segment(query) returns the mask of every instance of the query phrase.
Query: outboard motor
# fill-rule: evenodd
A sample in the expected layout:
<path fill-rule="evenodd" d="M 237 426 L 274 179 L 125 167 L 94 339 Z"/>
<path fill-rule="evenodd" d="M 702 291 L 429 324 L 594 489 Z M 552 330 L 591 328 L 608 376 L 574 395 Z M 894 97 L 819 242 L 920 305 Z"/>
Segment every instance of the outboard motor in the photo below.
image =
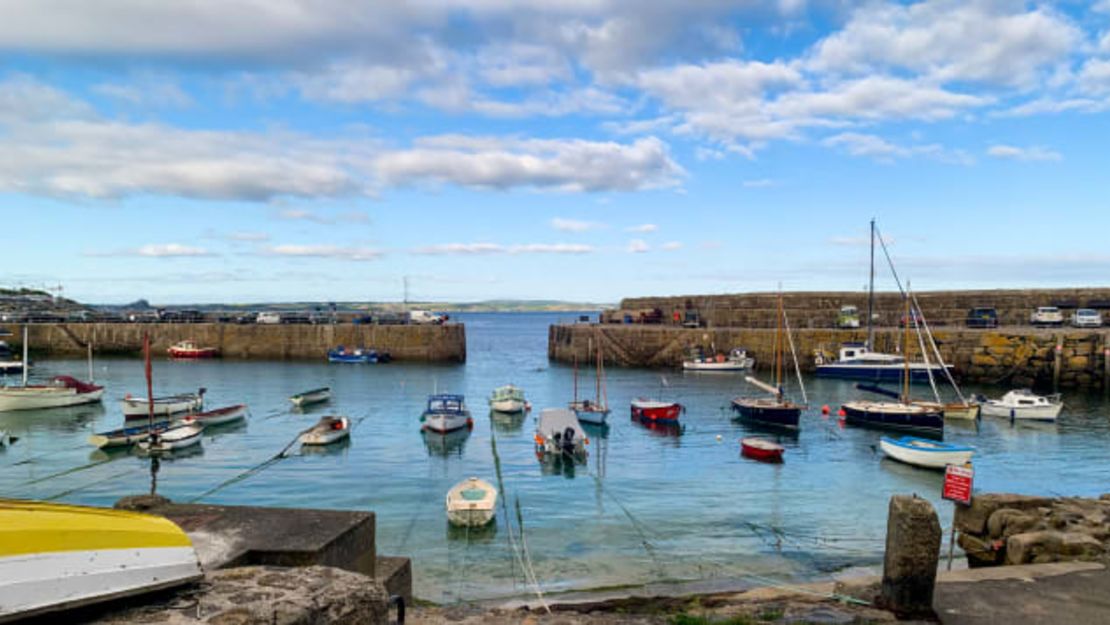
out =
<path fill-rule="evenodd" d="M 571 427 L 567 427 L 563 433 L 561 446 L 564 454 L 568 455 L 573 455 L 575 446 L 575 430 Z"/>

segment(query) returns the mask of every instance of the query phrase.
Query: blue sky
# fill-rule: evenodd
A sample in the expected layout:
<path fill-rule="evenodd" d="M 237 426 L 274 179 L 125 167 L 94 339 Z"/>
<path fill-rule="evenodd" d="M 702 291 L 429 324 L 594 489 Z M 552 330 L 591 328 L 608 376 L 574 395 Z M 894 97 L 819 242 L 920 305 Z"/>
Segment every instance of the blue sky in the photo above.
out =
<path fill-rule="evenodd" d="M 415 299 L 541 298 L 612 302 L 631 295 L 752 291 L 862 288 L 866 276 L 866 222 L 876 216 L 902 272 L 920 289 L 1110 285 L 1110 158 L 1110 0 L 1043 2 L 996 0 L 896 2 L 665 0 L 415 0 L 387 4 L 346 0 L 237 0 L 153 3 L 142 0 L 9 0 L 0 7 L 0 213 L 7 225 L 0 285 L 64 287 L 66 295 L 92 302 L 124 302 L 143 297 L 159 303 L 400 299 L 405 275 Z"/>

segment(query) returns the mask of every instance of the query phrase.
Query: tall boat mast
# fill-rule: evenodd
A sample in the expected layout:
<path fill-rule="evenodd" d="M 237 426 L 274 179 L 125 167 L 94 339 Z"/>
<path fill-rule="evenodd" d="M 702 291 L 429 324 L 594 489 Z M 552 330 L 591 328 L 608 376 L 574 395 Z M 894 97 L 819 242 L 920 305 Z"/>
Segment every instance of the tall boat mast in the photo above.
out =
<path fill-rule="evenodd" d="M 910 299 L 908 294 L 909 284 L 907 281 L 907 291 L 904 295 L 904 302 L 905 300 L 903 323 L 904 329 L 902 353 L 904 364 L 902 399 L 902 403 L 906 404 L 910 404 L 910 395 L 909 391 L 910 377 L 909 340 L 910 336 L 909 332 L 910 320 Z"/>
<path fill-rule="evenodd" d="M 22 362 L 22 386 L 26 387 L 28 383 L 28 374 L 29 364 L 28 356 L 29 352 L 28 345 L 29 341 L 28 339 L 29 335 L 28 326 L 25 322 L 23 329 Z"/>
<path fill-rule="evenodd" d="M 778 396 L 781 401 L 783 394 L 783 383 L 782 374 L 784 354 L 783 335 L 783 321 L 784 313 L 782 292 L 780 287 L 778 298 L 778 305 L 776 329 L 776 341 L 775 345 L 776 359 L 776 387 L 778 390 Z"/>
<path fill-rule="evenodd" d="M 867 312 L 867 345 L 868 349 L 873 349 L 873 322 L 874 288 L 875 266 L 874 260 L 875 244 L 875 221 L 873 217 L 870 223 L 870 263 L 869 286 L 869 292 Z"/>

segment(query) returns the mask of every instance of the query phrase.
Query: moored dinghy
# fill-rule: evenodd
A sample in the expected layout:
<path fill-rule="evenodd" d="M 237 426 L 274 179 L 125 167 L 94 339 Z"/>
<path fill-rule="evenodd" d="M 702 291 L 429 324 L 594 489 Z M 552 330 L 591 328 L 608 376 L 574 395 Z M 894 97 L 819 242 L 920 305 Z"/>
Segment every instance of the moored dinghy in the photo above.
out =
<path fill-rule="evenodd" d="M 322 387 L 293 395 L 288 399 L 294 406 L 299 408 L 310 405 L 329 401 L 331 397 L 331 392 L 330 387 Z"/>
<path fill-rule="evenodd" d="M 174 426 L 162 431 L 157 431 L 150 433 L 146 440 L 142 440 L 138 442 L 139 447 L 144 451 L 155 453 L 162 452 L 167 452 L 192 446 L 200 443 L 205 426 L 196 422 L 182 425 Z"/>
<path fill-rule="evenodd" d="M 99 448 L 103 448 L 129 446 L 148 439 L 151 432 L 159 433 L 169 429 L 170 425 L 169 421 L 161 421 L 154 424 L 153 428 L 146 424 L 97 433 L 89 437 L 89 443 Z"/>
<path fill-rule="evenodd" d="M 187 423 L 198 423 L 208 426 L 214 426 L 230 423 L 244 419 L 247 413 L 247 405 L 243 404 L 239 404 L 208 411 L 190 414 L 182 420 Z"/>
<path fill-rule="evenodd" d="M 449 522 L 455 525 L 467 527 L 481 527 L 491 522 L 495 515 L 495 508 L 498 494 L 492 485 L 476 477 L 471 477 L 453 486 L 446 495 L 446 509 Z"/>
<path fill-rule="evenodd" d="M 748 437 L 741 439 L 741 454 L 746 457 L 757 460 L 767 462 L 781 462 L 784 451 L 784 447 L 778 444 L 763 438 L 755 437 Z"/>
<path fill-rule="evenodd" d="M 187 393 L 153 398 L 153 408 L 151 408 L 151 400 L 144 397 L 134 397 L 128 396 L 121 400 L 121 404 L 124 415 L 126 419 L 149 418 L 152 409 L 154 417 L 169 417 L 176 414 L 201 410 L 203 406 L 203 399 L 206 389 L 202 388 L 196 393 Z"/>
<path fill-rule="evenodd" d="M 895 460 L 918 467 L 933 469 L 944 469 L 947 464 L 962 465 L 970 461 L 974 453 L 975 449 L 969 446 L 907 436 L 896 439 L 884 436 L 880 440 L 880 448 L 885 455 Z"/>
<path fill-rule="evenodd" d="M 301 433 L 299 439 L 302 445 L 326 445 L 335 443 L 348 437 L 350 433 L 350 424 L 347 417 L 337 416 L 324 416 L 311 428 Z"/>
<path fill-rule="evenodd" d="M 0 623 L 169 588 L 193 582 L 202 578 L 196 554 L 188 537 L 180 528 L 165 518 L 126 511 L 24 501 L 0 500 Z"/>

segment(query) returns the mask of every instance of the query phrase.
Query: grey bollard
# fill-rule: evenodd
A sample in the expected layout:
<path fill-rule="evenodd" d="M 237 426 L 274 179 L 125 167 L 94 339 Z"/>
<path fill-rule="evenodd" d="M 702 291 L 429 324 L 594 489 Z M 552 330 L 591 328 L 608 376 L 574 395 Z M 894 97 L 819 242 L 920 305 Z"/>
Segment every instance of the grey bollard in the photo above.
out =
<path fill-rule="evenodd" d="M 916 496 L 895 495 L 890 499 L 880 605 L 902 618 L 927 616 L 932 615 L 932 604 L 941 544 L 941 527 L 935 510 L 931 503 Z"/>

